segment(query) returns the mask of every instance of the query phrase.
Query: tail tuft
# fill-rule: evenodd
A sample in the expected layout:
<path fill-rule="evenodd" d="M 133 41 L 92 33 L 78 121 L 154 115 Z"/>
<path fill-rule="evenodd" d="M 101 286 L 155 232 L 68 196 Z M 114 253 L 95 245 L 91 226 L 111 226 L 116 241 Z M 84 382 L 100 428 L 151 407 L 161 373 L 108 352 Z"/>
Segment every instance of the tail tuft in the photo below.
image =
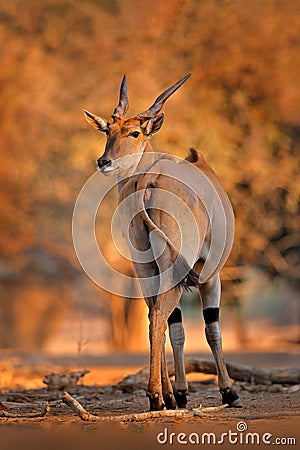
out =
<path fill-rule="evenodd" d="M 182 255 L 178 255 L 173 267 L 173 273 L 174 279 L 177 285 L 181 285 L 186 291 L 191 291 L 191 286 L 200 287 L 201 284 L 199 280 L 199 276 L 194 270 L 190 268 L 186 260 Z"/>

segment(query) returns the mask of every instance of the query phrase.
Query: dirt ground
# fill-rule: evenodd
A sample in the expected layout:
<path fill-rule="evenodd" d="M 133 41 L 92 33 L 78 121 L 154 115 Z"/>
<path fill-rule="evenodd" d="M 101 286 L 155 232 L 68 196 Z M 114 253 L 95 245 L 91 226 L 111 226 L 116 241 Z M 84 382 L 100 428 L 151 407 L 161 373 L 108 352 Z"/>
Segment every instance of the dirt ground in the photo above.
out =
<path fill-rule="evenodd" d="M 256 433 L 255 442 L 260 439 L 260 446 L 269 444 L 263 442 L 263 437 L 267 432 L 272 437 L 267 437 L 271 444 L 284 445 L 295 445 L 288 437 L 300 442 L 299 422 L 300 412 L 300 385 L 274 385 L 266 386 L 240 382 L 235 382 L 235 387 L 244 403 L 244 409 L 226 409 L 206 417 L 178 418 L 166 418 L 150 420 L 140 423 L 115 424 L 96 422 L 84 422 L 68 407 L 61 401 L 62 391 L 48 391 L 43 381 L 44 375 L 51 372 L 68 373 L 73 370 L 88 368 L 91 372 L 82 378 L 77 387 L 68 390 L 90 413 L 105 416 L 144 412 L 148 410 L 148 403 L 145 393 L 146 384 L 127 387 L 119 383 L 126 375 L 135 373 L 147 364 L 147 355 L 117 355 L 99 358 L 87 357 L 77 359 L 49 358 L 45 355 L 5 355 L 0 359 L 0 421 L 1 449 L 47 448 L 47 446 L 61 448 L 121 448 L 153 448 L 168 445 L 175 448 L 195 444 L 196 435 L 201 438 L 204 433 L 213 433 L 223 448 L 250 446 L 245 441 L 246 433 Z M 202 404 L 207 407 L 220 405 L 220 398 L 215 375 L 188 374 L 189 384 L 189 408 L 195 408 Z M 300 367 L 299 355 L 295 352 L 290 354 L 279 353 L 237 354 L 229 355 L 228 360 L 258 367 Z M 23 417 L 29 414 L 40 414 L 46 406 L 50 406 L 50 412 L 44 417 Z M 1 417 L 1 408 L 6 414 L 22 416 L 17 418 L 9 417 Z M 221 433 L 232 434 L 230 443 L 228 435 L 222 443 Z M 177 440 L 187 440 L 185 445 Z M 186 437 L 179 436 L 183 432 Z"/>

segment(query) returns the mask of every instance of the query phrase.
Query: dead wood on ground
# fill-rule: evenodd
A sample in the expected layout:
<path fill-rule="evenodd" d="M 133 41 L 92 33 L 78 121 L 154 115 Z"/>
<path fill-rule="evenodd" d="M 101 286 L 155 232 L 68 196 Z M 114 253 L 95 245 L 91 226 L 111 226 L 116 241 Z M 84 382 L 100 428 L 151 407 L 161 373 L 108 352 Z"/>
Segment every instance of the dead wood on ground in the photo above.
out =
<path fill-rule="evenodd" d="M 265 385 L 280 384 L 288 384 L 292 385 L 300 383 L 300 368 L 257 368 L 253 366 L 241 365 L 240 364 L 228 363 L 227 367 L 230 377 L 235 381 L 248 382 L 246 383 Z M 141 369 L 138 373 L 125 377 L 118 385 L 119 388 L 126 392 L 130 391 L 131 389 L 144 388 L 148 381 L 149 373 L 149 367 Z M 215 362 L 194 358 L 186 358 L 185 363 L 185 369 L 186 373 L 200 372 L 200 373 L 217 375 Z M 169 372 L 169 376 L 173 376 L 175 374 L 173 365 L 168 363 Z"/>
<path fill-rule="evenodd" d="M 41 412 L 35 413 L 20 414 L 18 413 L 11 413 L 7 411 L 5 410 L 7 409 L 2 409 L 0 412 L 0 417 L 9 418 L 14 418 L 12 419 L 19 418 L 23 419 L 26 418 L 36 418 L 45 417 L 50 411 L 50 406 L 47 405 Z"/>
<path fill-rule="evenodd" d="M 206 408 L 201 405 L 197 408 L 190 410 L 184 409 L 172 410 L 152 411 L 140 413 L 133 413 L 120 415 L 100 416 L 92 414 L 86 411 L 84 407 L 66 391 L 61 400 L 68 406 L 84 421 L 93 421 L 128 422 L 142 422 L 142 421 L 160 418 L 191 418 L 196 416 L 201 417 L 208 417 L 212 414 L 220 411 L 228 407 L 227 404 L 216 407 L 210 407 Z"/>

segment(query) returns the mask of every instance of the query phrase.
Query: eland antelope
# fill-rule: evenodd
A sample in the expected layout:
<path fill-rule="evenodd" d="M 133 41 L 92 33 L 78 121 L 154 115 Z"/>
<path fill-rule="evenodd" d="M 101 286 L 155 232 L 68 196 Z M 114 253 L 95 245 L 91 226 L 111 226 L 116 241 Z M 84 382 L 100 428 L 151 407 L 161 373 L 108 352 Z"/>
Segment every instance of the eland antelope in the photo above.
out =
<path fill-rule="evenodd" d="M 147 393 L 150 403 L 150 410 L 169 409 L 186 406 L 188 389 L 184 366 L 184 348 L 185 336 L 179 302 L 184 288 L 189 289 L 192 285 L 199 289 L 202 302 L 206 338 L 215 359 L 222 402 L 232 407 L 243 407 L 242 402 L 232 387 L 224 361 L 219 323 L 219 314 L 221 287 L 219 273 L 229 255 L 233 241 L 234 219 L 231 204 L 218 179 L 201 154 L 192 148 L 185 160 L 153 151 L 149 141 L 153 135 L 159 131 L 164 121 L 164 115 L 161 111 L 165 102 L 191 75 L 187 75 L 162 93 L 149 109 L 131 118 L 124 117 L 128 107 L 126 76 L 122 80 L 118 104 L 112 115 L 112 120 L 108 121 L 85 110 L 85 118 L 92 127 L 106 134 L 107 140 L 104 153 L 98 160 L 98 169 L 106 176 L 115 175 L 118 180 L 120 213 L 130 242 L 133 264 L 149 309 L 150 371 Z M 168 327 L 173 352 L 175 369 L 175 383 L 173 388 L 168 375 L 165 354 L 165 333 Z M 148 255 L 143 259 L 138 259 L 137 254 Z M 217 230 L 212 227 L 218 222 Z M 205 182 L 209 189 L 204 188 Z"/>

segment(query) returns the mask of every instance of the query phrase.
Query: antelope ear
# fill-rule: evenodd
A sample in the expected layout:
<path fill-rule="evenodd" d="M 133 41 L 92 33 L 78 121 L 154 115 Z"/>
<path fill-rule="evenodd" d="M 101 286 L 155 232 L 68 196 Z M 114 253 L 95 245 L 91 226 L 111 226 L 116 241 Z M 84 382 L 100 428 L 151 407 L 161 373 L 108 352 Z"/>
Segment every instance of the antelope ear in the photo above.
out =
<path fill-rule="evenodd" d="M 103 119 L 91 113 L 86 110 L 84 110 L 84 115 L 88 123 L 95 129 L 102 132 L 108 132 L 108 126 L 107 122 Z"/>
<path fill-rule="evenodd" d="M 162 111 L 162 113 L 149 119 L 146 123 L 145 127 L 143 127 L 143 131 L 145 135 L 149 138 L 159 131 L 163 123 L 164 119 L 164 114 Z"/>

